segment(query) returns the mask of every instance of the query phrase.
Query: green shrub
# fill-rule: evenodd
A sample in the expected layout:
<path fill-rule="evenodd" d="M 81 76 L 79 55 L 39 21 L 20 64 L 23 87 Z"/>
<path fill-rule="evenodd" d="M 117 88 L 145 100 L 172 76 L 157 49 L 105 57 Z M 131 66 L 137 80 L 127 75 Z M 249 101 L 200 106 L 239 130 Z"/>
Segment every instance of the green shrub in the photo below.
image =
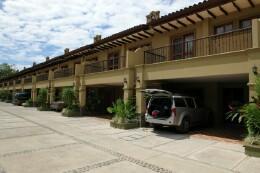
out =
<path fill-rule="evenodd" d="M 73 105 L 74 105 L 76 101 L 75 90 L 74 92 L 73 88 L 64 88 L 62 92 L 62 100 L 63 100 L 65 105 L 66 105 L 68 109 L 73 109 Z"/>
<path fill-rule="evenodd" d="M 37 102 L 39 107 L 46 108 L 48 107 L 47 102 L 47 97 L 48 93 L 47 89 L 42 88 L 42 89 L 39 90 L 39 93 L 37 97 Z"/>
<path fill-rule="evenodd" d="M 24 103 L 24 107 L 32 107 L 33 106 L 33 102 L 31 98 L 29 99 Z"/>
<path fill-rule="evenodd" d="M 114 122 L 123 123 L 128 122 L 135 119 L 136 117 L 136 108 L 131 100 L 125 102 L 121 99 L 117 99 L 115 103 L 113 103 L 112 107 L 108 107 L 107 110 L 109 113 L 113 113 L 114 115 L 113 120 Z"/>

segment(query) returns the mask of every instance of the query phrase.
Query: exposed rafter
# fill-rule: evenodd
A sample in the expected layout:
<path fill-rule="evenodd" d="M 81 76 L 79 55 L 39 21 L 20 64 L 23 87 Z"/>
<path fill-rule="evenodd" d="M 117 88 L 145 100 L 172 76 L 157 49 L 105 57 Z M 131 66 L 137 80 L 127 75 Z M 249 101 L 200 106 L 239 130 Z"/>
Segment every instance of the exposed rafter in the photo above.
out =
<path fill-rule="evenodd" d="M 162 24 L 160 27 L 169 32 L 170 30 L 171 29 L 164 27 Z"/>
<path fill-rule="evenodd" d="M 157 32 L 162 34 L 163 32 L 155 28 L 152 29 Z"/>
<path fill-rule="evenodd" d="M 126 42 L 118 40 L 115 41 L 116 43 L 125 44 Z"/>
<path fill-rule="evenodd" d="M 117 47 L 117 45 L 112 43 L 108 43 L 106 44 L 112 47 Z"/>
<path fill-rule="evenodd" d="M 134 35 L 130 35 L 133 37 L 137 39 L 142 40 L 144 38 Z"/>
<path fill-rule="evenodd" d="M 137 41 L 137 40 L 132 38 L 128 36 L 129 37 L 125 37 L 128 39 L 132 41 Z"/>
<path fill-rule="evenodd" d="M 187 20 L 191 23 L 194 24 L 196 24 L 196 22 L 187 16 L 186 19 Z"/>
<path fill-rule="evenodd" d="M 178 20 L 177 19 L 177 23 L 178 23 L 183 26 L 185 27 L 188 26 L 184 23 Z"/>
<path fill-rule="evenodd" d="M 198 18 L 203 21 L 204 19 L 200 14 L 196 13 L 197 18 Z"/>
<path fill-rule="evenodd" d="M 228 13 L 223 7 L 219 6 L 220 11 L 223 12 L 227 17 Z"/>
<path fill-rule="evenodd" d="M 207 10 L 208 13 L 211 17 L 216 18 L 216 15 L 214 14 L 209 10 Z"/>
<path fill-rule="evenodd" d="M 252 8 L 253 7 L 254 9 L 255 5 L 252 0 L 248 0 L 248 1 Z"/>
<path fill-rule="evenodd" d="M 121 40 L 122 40 L 128 43 L 130 43 L 132 42 L 126 39 L 122 38 Z"/>
<path fill-rule="evenodd" d="M 142 31 L 145 33 L 151 36 L 153 36 L 155 35 L 147 31 Z"/>
<path fill-rule="evenodd" d="M 118 46 L 122 46 L 122 44 L 120 43 L 115 42 L 117 41 L 113 41 L 112 44 L 114 44 Z"/>
<path fill-rule="evenodd" d="M 177 26 L 171 23 L 167 23 L 168 25 L 175 29 L 179 29 Z"/>
<path fill-rule="evenodd" d="M 137 33 L 138 35 L 142 37 L 148 38 L 150 37 L 146 35 L 141 33 Z"/>
<path fill-rule="evenodd" d="M 241 8 L 234 2 L 232 2 L 233 5 L 237 10 L 239 13 L 241 10 Z"/>

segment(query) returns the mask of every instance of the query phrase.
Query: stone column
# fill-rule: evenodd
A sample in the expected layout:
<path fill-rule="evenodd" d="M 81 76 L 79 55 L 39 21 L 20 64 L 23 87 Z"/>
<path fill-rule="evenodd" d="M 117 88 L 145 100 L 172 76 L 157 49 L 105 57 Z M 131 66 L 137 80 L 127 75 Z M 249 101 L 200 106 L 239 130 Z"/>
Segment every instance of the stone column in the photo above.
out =
<path fill-rule="evenodd" d="M 49 82 L 48 95 L 48 103 L 51 104 L 55 99 L 55 88 L 54 84 L 55 86 L 54 77 L 54 72 L 51 70 L 49 70 L 49 74 L 48 78 Z"/>
<path fill-rule="evenodd" d="M 260 23 L 259 19 L 253 19 L 252 22 L 252 37 L 253 41 L 252 39 L 253 44 L 253 48 L 259 48 L 260 46 Z"/>
<path fill-rule="evenodd" d="M 80 114 L 83 115 L 86 113 L 85 107 L 86 105 L 86 87 L 85 85 L 81 85 L 79 88 L 79 100 Z"/>
<path fill-rule="evenodd" d="M 139 116 L 140 116 L 141 124 L 145 124 L 144 117 L 146 109 L 145 98 L 144 98 L 145 96 L 143 92 L 140 92 L 145 89 L 146 89 L 146 82 L 143 75 L 144 67 L 145 66 L 141 65 L 136 67 L 136 108 L 137 106 L 136 111 Z"/>
<path fill-rule="evenodd" d="M 134 69 L 129 69 L 126 71 L 126 75 L 123 80 L 124 88 L 123 86 L 124 94 L 124 101 L 126 101 L 132 98 L 134 93 L 133 94 L 134 90 L 135 78 L 135 74 Z"/>

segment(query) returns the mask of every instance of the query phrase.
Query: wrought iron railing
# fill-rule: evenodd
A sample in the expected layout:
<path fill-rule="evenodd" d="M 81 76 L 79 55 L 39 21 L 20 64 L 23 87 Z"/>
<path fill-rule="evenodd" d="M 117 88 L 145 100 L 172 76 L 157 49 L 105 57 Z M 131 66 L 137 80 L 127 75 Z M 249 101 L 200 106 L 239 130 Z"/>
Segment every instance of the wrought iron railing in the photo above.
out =
<path fill-rule="evenodd" d="M 43 73 L 45 74 L 41 74 L 36 76 L 36 80 L 37 82 L 44 81 L 48 80 L 48 73 Z"/>
<path fill-rule="evenodd" d="M 73 68 L 65 68 L 54 72 L 54 76 L 55 80 L 57 78 L 69 77 L 73 75 L 74 73 L 74 72 Z"/>
<path fill-rule="evenodd" d="M 85 65 L 85 69 L 84 72 L 85 74 L 98 72 L 102 72 L 112 70 L 120 69 L 125 67 L 126 58 L 124 57 L 118 57 L 111 59 L 107 60 L 99 61 L 88 64 Z"/>
<path fill-rule="evenodd" d="M 25 84 L 32 83 L 32 77 L 28 77 L 24 79 L 24 82 Z"/>
<path fill-rule="evenodd" d="M 16 81 L 15 79 L 15 84 L 21 84 L 21 79 L 17 79 Z"/>
<path fill-rule="evenodd" d="M 175 44 L 168 46 L 158 48 L 145 51 L 145 56 L 144 58 L 145 64 L 149 64 L 167 61 L 182 59 L 195 57 L 199 56 L 203 56 L 217 54 L 234 51 L 243 50 L 252 47 L 252 28 L 247 28 L 245 29 L 241 29 L 225 33 L 224 34 L 214 35 L 207 37 L 202 38 L 184 42 L 179 42 Z"/>

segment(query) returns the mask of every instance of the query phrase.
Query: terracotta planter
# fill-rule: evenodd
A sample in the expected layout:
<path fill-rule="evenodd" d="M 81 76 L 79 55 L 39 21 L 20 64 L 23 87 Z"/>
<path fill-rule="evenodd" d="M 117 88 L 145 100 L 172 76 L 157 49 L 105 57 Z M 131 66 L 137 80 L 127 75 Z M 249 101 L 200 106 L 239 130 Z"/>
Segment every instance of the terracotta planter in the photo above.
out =
<path fill-rule="evenodd" d="M 260 157 L 260 145 L 254 145 L 248 144 L 244 144 L 245 152 L 246 155 L 256 157 Z"/>

